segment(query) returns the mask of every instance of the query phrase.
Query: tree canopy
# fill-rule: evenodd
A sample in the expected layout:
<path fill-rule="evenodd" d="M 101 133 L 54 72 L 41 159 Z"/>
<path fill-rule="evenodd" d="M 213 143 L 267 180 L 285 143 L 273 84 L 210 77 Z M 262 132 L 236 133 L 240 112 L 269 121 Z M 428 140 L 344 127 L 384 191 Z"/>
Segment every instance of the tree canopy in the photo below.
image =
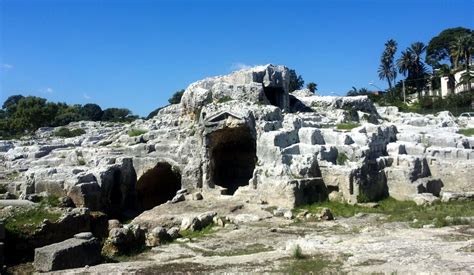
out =
<path fill-rule="evenodd" d="M 179 104 L 181 101 L 181 99 L 185 91 L 186 90 L 182 89 L 178 91 L 173 94 L 171 98 L 168 99 L 168 102 L 171 104 Z"/>
<path fill-rule="evenodd" d="M 0 138 L 7 138 L 33 132 L 40 127 L 53 127 L 66 125 L 71 122 L 84 120 L 101 121 L 130 122 L 138 117 L 133 115 L 130 110 L 122 108 L 109 108 L 103 111 L 99 105 L 91 103 L 83 105 L 76 104 L 70 105 L 64 103 L 60 103 L 49 102 L 43 98 L 32 96 L 13 95 L 6 99 L 0 111 Z"/>
<path fill-rule="evenodd" d="M 473 30 L 461 27 L 455 28 L 449 28 L 444 30 L 438 35 L 432 38 L 428 44 L 426 51 L 426 63 L 436 68 L 440 66 L 442 62 L 443 63 L 449 62 L 451 69 L 457 68 L 459 64 L 459 59 L 457 62 L 456 59 L 455 52 L 452 47 L 458 37 L 461 37 L 466 35 L 471 36 L 474 34 Z"/>
<path fill-rule="evenodd" d="M 289 92 L 293 92 L 293 91 L 301 89 L 304 85 L 304 81 L 301 75 L 297 75 L 296 71 L 294 70 L 289 70 L 289 75 L 290 73 L 289 80 L 290 80 L 289 85 Z"/>

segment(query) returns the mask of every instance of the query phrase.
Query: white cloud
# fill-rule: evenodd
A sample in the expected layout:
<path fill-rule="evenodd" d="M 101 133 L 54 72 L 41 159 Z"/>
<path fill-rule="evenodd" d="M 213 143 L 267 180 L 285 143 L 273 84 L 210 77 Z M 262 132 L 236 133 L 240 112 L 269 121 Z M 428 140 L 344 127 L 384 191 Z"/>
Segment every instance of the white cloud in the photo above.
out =
<path fill-rule="evenodd" d="M 5 70 L 9 70 L 13 68 L 13 65 L 5 63 L 3 63 L 2 65 L 1 63 L 1 68 Z"/>
<path fill-rule="evenodd" d="M 91 99 L 91 98 L 88 94 L 84 93 L 83 94 L 83 98 L 87 100 Z"/>
<path fill-rule="evenodd" d="M 52 88 L 48 87 L 46 88 L 40 89 L 40 92 L 47 94 L 51 94 L 55 92 L 54 91 Z"/>
<path fill-rule="evenodd" d="M 238 70 L 249 69 L 253 67 L 252 65 L 244 64 L 246 63 L 236 62 L 238 63 L 233 63 L 231 66 L 231 70 Z"/>

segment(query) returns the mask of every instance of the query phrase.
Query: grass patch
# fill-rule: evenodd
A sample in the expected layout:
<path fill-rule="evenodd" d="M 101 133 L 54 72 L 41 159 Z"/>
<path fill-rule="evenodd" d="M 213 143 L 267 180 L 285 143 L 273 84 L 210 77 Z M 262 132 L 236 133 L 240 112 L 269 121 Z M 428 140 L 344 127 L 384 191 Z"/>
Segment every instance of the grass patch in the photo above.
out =
<path fill-rule="evenodd" d="M 336 124 L 336 129 L 343 130 L 350 130 L 352 129 L 360 126 L 360 124 L 356 123 L 339 123 L 341 124 Z"/>
<path fill-rule="evenodd" d="M 474 217 L 474 204 L 469 201 L 455 201 L 443 203 L 439 202 L 429 206 L 417 206 L 413 201 L 398 201 L 392 198 L 388 198 L 378 202 L 379 206 L 376 208 L 370 208 L 342 203 L 327 201 L 304 206 L 296 209 L 299 211 L 305 209 L 313 213 L 319 213 L 323 207 L 329 208 L 335 216 L 344 217 L 351 217 L 358 213 L 376 213 L 388 215 L 387 221 L 411 222 L 412 227 L 421 227 L 426 224 L 433 224 L 437 227 L 449 226 L 450 225 L 473 224 L 472 220 L 461 217 Z M 445 219 L 449 216 L 452 218 Z M 417 222 L 413 222 L 416 218 Z"/>
<path fill-rule="evenodd" d="M 14 179 L 18 178 L 19 174 L 17 171 L 13 171 L 13 172 L 6 174 L 6 180 L 11 181 L 16 180 Z"/>
<path fill-rule="evenodd" d="M 292 260 L 286 265 L 282 271 L 285 273 L 294 274 L 311 274 L 309 273 L 316 274 L 323 273 L 333 271 L 340 271 L 343 264 L 342 260 L 336 259 L 338 260 L 333 260 L 328 257 L 324 255 L 318 254 L 319 255 L 314 255 L 306 257 L 299 259 Z"/>
<path fill-rule="evenodd" d="M 474 136 L 474 128 L 468 128 L 464 129 L 461 129 L 457 132 L 460 134 L 462 134 L 466 136 Z"/>
<path fill-rule="evenodd" d="M 186 247 L 198 253 L 200 253 L 205 257 L 219 256 L 224 257 L 228 257 L 244 255 L 249 255 L 258 253 L 263 252 L 272 251 L 274 247 L 268 246 L 266 246 L 262 244 L 256 243 L 257 244 L 252 244 L 247 246 L 243 248 L 236 248 L 229 250 L 222 251 L 214 250 L 209 250 L 196 247 L 185 244 Z"/>
<path fill-rule="evenodd" d="M 53 136 L 60 137 L 68 138 L 70 137 L 74 137 L 82 135 L 86 133 L 85 130 L 79 128 L 70 130 L 70 129 L 63 127 L 62 127 L 58 129 L 53 133 Z"/>
<path fill-rule="evenodd" d="M 207 226 L 203 228 L 200 230 L 194 231 L 188 230 L 184 230 L 180 231 L 180 235 L 184 238 L 194 239 L 197 238 L 201 238 L 205 236 L 206 235 L 210 234 L 214 226 L 212 223 Z"/>
<path fill-rule="evenodd" d="M 43 220 L 47 219 L 52 222 L 56 222 L 60 218 L 61 214 L 48 210 L 43 207 L 29 209 L 16 213 L 5 220 L 5 229 L 14 235 L 21 237 L 26 237 L 32 235 L 39 225 L 42 224 Z"/>
<path fill-rule="evenodd" d="M 134 137 L 139 136 L 146 133 L 148 131 L 137 129 L 132 129 L 127 132 L 127 133 L 129 137 Z"/>

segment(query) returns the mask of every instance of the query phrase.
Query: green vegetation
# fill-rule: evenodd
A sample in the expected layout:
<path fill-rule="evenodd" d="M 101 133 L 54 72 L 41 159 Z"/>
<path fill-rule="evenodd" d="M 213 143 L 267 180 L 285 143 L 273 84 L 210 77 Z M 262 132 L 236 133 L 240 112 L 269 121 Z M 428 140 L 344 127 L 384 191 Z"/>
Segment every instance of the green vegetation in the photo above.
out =
<path fill-rule="evenodd" d="M 82 166 L 86 164 L 85 160 L 81 159 L 78 160 L 78 165 L 81 165 Z"/>
<path fill-rule="evenodd" d="M 306 87 L 310 92 L 314 94 L 317 90 L 317 84 L 313 82 L 309 82 L 306 86 Z"/>
<path fill-rule="evenodd" d="M 319 213 L 322 208 L 330 208 L 332 212 L 335 216 L 346 217 L 351 217 L 358 213 L 376 213 L 388 215 L 388 221 L 411 222 L 412 227 L 421 227 L 426 224 L 433 224 L 437 227 L 459 224 L 474 224 L 471 220 L 461 218 L 464 217 L 470 217 L 474 216 L 474 204 L 468 201 L 456 201 L 444 203 L 436 203 L 430 206 L 417 206 L 413 201 L 398 201 L 392 198 L 388 198 L 378 202 L 379 206 L 375 208 L 368 208 L 360 206 L 327 201 L 304 206 L 298 208 L 299 210 L 304 209 L 314 213 Z M 417 220 L 416 223 L 412 221 Z"/>
<path fill-rule="evenodd" d="M 58 196 L 50 195 L 48 196 L 42 197 L 41 202 L 40 200 L 40 205 L 42 206 L 59 207 L 60 203 L 59 198 Z"/>
<path fill-rule="evenodd" d="M 220 98 L 217 100 L 217 103 L 223 103 L 233 100 L 230 96 L 224 96 Z"/>
<path fill-rule="evenodd" d="M 289 70 L 289 75 L 290 73 L 289 79 L 290 77 L 289 87 L 289 91 L 290 93 L 296 90 L 297 90 L 301 89 L 304 85 L 304 81 L 301 75 L 297 75 L 296 71 L 294 70 Z"/>
<path fill-rule="evenodd" d="M 336 161 L 337 165 L 343 165 L 347 162 L 348 158 L 348 157 L 345 153 L 339 152 L 338 153 Z"/>
<path fill-rule="evenodd" d="M 269 247 L 262 244 L 254 243 L 256 244 L 251 244 L 243 248 L 231 248 L 233 249 L 223 251 L 215 250 L 202 249 L 194 246 L 190 246 L 185 244 L 186 247 L 198 253 L 202 254 L 202 256 L 207 257 L 218 256 L 227 257 L 243 255 L 249 255 L 258 253 L 262 252 L 271 251 L 274 249 L 271 247 Z"/>
<path fill-rule="evenodd" d="M 336 125 L 336 128 L 340 130 L 350 130 L 352 129 L 360 126 L 360 124 L 356 123 L 341 123 Z"/>
<path fill-rule="evenodd" d="M 397 43 L 394 39 L 389 39 L 385 44 L 385 48 L 382 54 L 381 59 L 381 63 L 378 70 L 379 78 L 382 80 L 386 79 L 388 83 L 390 91 L 395 84 L 395 80 L 397 75 L 397 71 L 394 62 L 394 56 L 397 50 Z"/>
<path fill-rule="evenodd" d="M 128 136 L 130 137 L 134 137 L 139 136 L 146 133 L 148 131 L 137 129 L 131 129 L 131 130 L 127 132 Z"/>
<path fill-rule="evenodd" d="M 0 138 L 3 139 L 20 137 L 26 134 L 31 134 L 41 127 L 54 127 L 66 125 L 71 122 L 83 120 L 102 121 L 127 122 L 132 121 L 139 117 L 132 115 L 130 110 L 121 108 L 111 108 L 103 110 L 96 104 L 86 104 L 83 106 L 79 104 L 69 105 L 65 103 L 60 103 L 48 102 L 43 98 L 32 96 L 12 95 L 4 103 L 0 112 Z"/>
<path fill-rule="evenodd" d="M 171 98 L 168 99 L 168 102 L 171 104 L 179 104 L 181 101 L 181 99 L 185 91 L 183 88 L 182 90 L 180 90 L 174 93 Z"/>
<path fill-rule="evenodd" d="M 5 221 L 5 229 L 13 235 L 21 237 L 25 237 L 29 236 L 34 233 L 37 227 L 46 219 L 52 222 L 57 221 L 61 215 L 61 214 L 49 210 L 43 206 L 39 207 L 25 210 L 21 210 L 12 216 L 8 217 Z"/>
<path fill-rule="evenodd" d="M 16 179 L 19 175 L 20 174 L 16 171 L 12 171 L 14 172 L 11 172 L 7 174 L 6 175 L 6 179 L 10 181 L 12 181 Z"/>
<path fill-rule="evenodd" d="M 160 107 L 156 109 L 149 113 L 147 117 L 146 118 L 146 119 L 150 119 L 157 115 L 160 110 L 164 108 L 165 107 Z"/>
<path fill-rule="evenodd" d="M 292 257 L 295 259 L 303 259 L 304 257 L 304 255 L 303 255 L 301 247 L 298 245 L 296 245 L 293 249 L 292 253 Z"/>
<path fill-rule="evenodd" d="M 295 274 L 318 274 L 331 271 L 329 270 L 340 270 L 343 264 L 341 260 L 337 259 L 333 260 L 328 257 L 330 256 L 318 254 L 316 255 L 310 256 L 290 261 L 285 267 L 283 271 L 284 273 Z"/>
<path fill-rule="evenodd" d="M 366 95 L 374 102 L 382 106 L 390 105 L 399 107 L 401 111 L 414 112 L 425 114 L 448 110 L 455 115 L 468 111 L 472 100 L 473 100 L 471 83 L 474 78 L 472 71 L 472 55 L 474 47 L 474 30 L 458 27 L 443 30 L 439 35 L 432 38 L 426 46 L 423 42 L 414 42 L 406 49 L 402 51 L 395 62 L 395 57 L 397 50 L 397 42 L 391 39 L 386 42 L 380 60 L 380 65 L 377 72 L 381 80 L 386 80 L 389 88 L 383 93 L 374 93 L 364 88 L 358 90 L 354 88 L 347 93 L 347 96 Z M 428 88 L 436 91 L 441 89 L 441 77 L 447 77 L 449 96 L 443 99 L 436 97 L 422 97 L 422 91 Z M 467 88 L 465 92 L 458 95 L 454 93 L 455 88 L 462 85 Z M 418 94 L 418 102 L 410 106 L 410 94 Z M 458 82 L 455 78 L 455 73 L 465 70 Z M 396 81 L 397 72 L 405 78 L 400 81 Z M 403 90 L 407 98 L 405 103 Z"/>
<path fill-rule="evenodd" d="M 86 133 L 85 130 L 81 129 L 73 129 L 71 130 L 67 128 L 63 127 L 61 127 L 53 133 L 54 136 L 67 138 L 72 137 L 74 137 L 82 135 Z"/>
<path fill-rule="evenodd" d="M 188 230 L 184 230 L 180 231 L 180 235 L 184 238 L 194 239 L 197 238 L 201 238 L 208 234 L 212 233 L 213 227 L 214 226 L 212 223 L 207 226 L 203 228 L 200 230 L 194 231 Z"/>
<path fill-rule="evenodd" d="M 468 128 L 464 129 L 461 129 L 457 132 L 466 136 L 474 136 L 474 128 Z"/>

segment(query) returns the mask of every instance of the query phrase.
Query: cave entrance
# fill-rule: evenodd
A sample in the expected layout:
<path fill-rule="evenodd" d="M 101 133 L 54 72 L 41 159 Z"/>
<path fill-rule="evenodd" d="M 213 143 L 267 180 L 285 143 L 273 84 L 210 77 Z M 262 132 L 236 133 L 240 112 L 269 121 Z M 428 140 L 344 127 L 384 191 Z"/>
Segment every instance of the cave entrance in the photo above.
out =
<path fill-rule="evenodd" d="M 252 136 L 248 127 L 240 127 L 238 128 L 225 128 L 212 133 L 210 137 L 210 168 L 211 182 L 216 185 L 226 188 L 228 195 L 233 195 L 240 186 L 248 185 L 253 173 L 257 159 L 256 154 L 256 143 L 254 137 Z"/>
<path fill-rule="evenodd" d="M 169 163 L 163 162 L 164 163 L 159 163 L 154 167 L 141 176 L 136 185 L 138 203 L 140 210 L 148 210 L 156 206 L 164 203 L 173 198 L 181 187 L 181 174 L 173 169 L 173 168 Z"/>
<path fill-rule="evenodd" d="M 106 211 L 109 216 L 115 218 L 120 218 L 123 209 L 123 205 L 124 195 L 122 191 L 122 172 L 118 169 L 114 171 L 113 172 L 112 180 L 110 184 L 109 195 L 108 199 L 109 203 Z"/>
<path fill-rule="evenodd" d="M 283 89 L 278 87 L 264 87 L 264 93 L 266 97 L 272 105 L 276 106 L 282 109 L 284 108 L 284 97 L 285 93 Z"/>

